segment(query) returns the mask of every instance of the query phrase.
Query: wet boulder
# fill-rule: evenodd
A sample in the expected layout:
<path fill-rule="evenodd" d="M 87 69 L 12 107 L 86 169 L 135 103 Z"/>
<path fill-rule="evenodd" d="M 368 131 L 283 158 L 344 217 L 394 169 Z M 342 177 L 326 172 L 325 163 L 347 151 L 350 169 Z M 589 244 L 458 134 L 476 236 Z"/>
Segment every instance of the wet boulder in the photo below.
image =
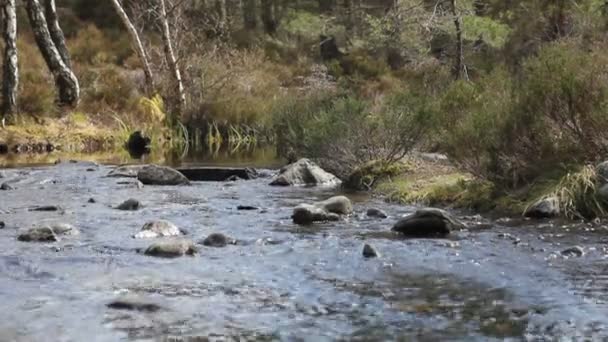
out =
<path fill-rule="evenodd" d="M 134 178 L 138 176 L 139 171 L 143 169 L 146 165 L 125 165 L 117 167 L 116 168 L 110 171 L 107 175 L 107 177 L 118 178 Z"/>
<path fill-rule="evenodd" d="M 133 296 L 124 296 L 113 301 L 107 304 L 106 306 L 111 309 L 120 310 L 134 311 L 145 312 L 156 312 L 160 310 L 161 306 L 155 303 L 150 302 L 146 301 L 141 298 Z"/>
<path fill-rule="evenodd" d="M 435 208 L 427 208 L 421 209 L 401 219 L 393 226 L 392 230 L 409 237 L 443 237 L 448 235 L 455 230 L 464 229 L 466 226 L 451 216 L 450 214 L 443 210 Z"/>
<path fill-rule="evenodd" d="M 177 236 L 182 235 L 182 232 L 177 226 L 170 222 L 165 220 L 149 221 L 140 229 L 142 230 L 133 236 L 133 237 L 137 239 L 151 238 L 166 237 Z"/>
<path fill-rule="evenodd" d="M 54 242 L 59 240 L 58 236 L 70 236 L 78 235 L 79 231 L 73 226 L 69 224 L 61 223 L 57 223 L 53 224 L 45 225 L 38 227 L 32 228 L 18 235 L 17 240 L 24 242 Z"/>
<path fill-rule="evenodd" d="M 596 166 L 596 172 L 598 180 L 600 184 L 607 184 L 608 182 L 608 161 L 604 161 Z"/>
<path fill-rule="evenodd" d="M 375 218 L 379 218 L 384 219 L 388 217 L 388 215 L 383 211 L 379 209 L 375 208 L 371 208 L 367 210 L 366 214 L 368 217 Z"/>
<path fill-rule="evenodd" d="M 338 214 L 329 212 L 322 208 L 315 205 L 309 204 L 302 204 L 293 209 L 292 219 L 294 223 L 302 225 L 311 224 L 315 222 L 337 221 L 341 218 Z"/>
<path fill-rule="evenodd" d="M 581 257 L 585 255 L 584 250 L 582 247 L 578 246 L 574 246 L 569 248 L 568 248 L 561 251 L 560 253 L 562 256 L 569 257 Z"/>
<path fill-rule="evenodd" d="M 123 202 L 116 207 L 117 210 L 130 211 L 135 211 L 140 209 L 141 207 L 141 203 L 136 199 L 132 199 L 132 198 Z"/>
<path fill-rule="evenodd" d="M 213 233 L 199 243 L 207 247 L 213 247 L 218 248 L 225 247 L 230 244 L 236 244 L 236 241 L 234 239 L 230 238 L 223 234 L 219 233 Z"/>
<path fill-rule="evenodd" d="M 353 211 L 352 203 L 348 197 L 344 196 L 335 196 L 328 199 L 314 204 L 316 206 L 322 208 L 327 212 L 342 215 L 350 215 Z"/>
<path fill-rule="evenodd" d="M 147 165 L 140 170 L 137 174 L 137 179 L 146 185 L 164 185 L 168 186 L 173 185 L 187 185 L 191 183 L 183 174 L 176 170 L 171 168 L 162 166 L 154 165 Z"/>
<path fill-rule="evenodd" d="M 331 186 L 338 185 L 342 182 L 337 177 L 325 171 L 316 164 L 308 159 L 302 159 L 281 169 L 279 173 L 272 181 L 269 185 L 278 186 Z"/>
<path fill-rule="evenodd" d="M 558 198 L 553 196 L 541 199 L 530 206 L 524 211 L 524 216 L 530 218 L 539 218 L 537 219 L 546 218 L 550 218 L 554 217 L 559 216 L 560 212 L 559 203 Z"/>
<path fill-rule="evenodd" d="M 193 255 L 198 251 L 192 242 L 188 240 L 166 240 L 154 243 L 147 248 L 144 252 L 145 255 L 157 257 L 169 258 L 173 258 L 180 257 L 186 255 Z"/>
<path fill-rule="evenodd" d="M 0 185 L 0 190 L 6 191 L 13 190 L 14 190 L 14 187 L 7 182 L 5 182 Z"/>
<path fill-rule="evenodd" d="M 374 258 L 379 256 L 379 255 L 375 249 L 370 245 L 369 244 L 365 244 L 362 253 L 363 257 L 368 258 Z"/>

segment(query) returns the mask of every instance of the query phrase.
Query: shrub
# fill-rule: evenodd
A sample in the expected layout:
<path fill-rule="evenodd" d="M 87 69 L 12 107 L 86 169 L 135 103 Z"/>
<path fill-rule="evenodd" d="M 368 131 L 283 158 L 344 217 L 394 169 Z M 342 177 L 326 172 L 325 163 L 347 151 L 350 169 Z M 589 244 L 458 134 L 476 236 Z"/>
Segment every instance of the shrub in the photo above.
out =
<path fill-rule="evenodd" d="M 369 102 L 347 95 L 326 94 L 309 96 L 306 100 L 290 99 L 275 110 L 277 121 L 275 126 L 278 136 L 279 152 L 284 155 L 304 156 L 316 159 L 327 169 L 345 180 L 352 171 L 363 165 L 374 161 L 385 165 L 389 165 L 399 160 L 421 140 L 428 126 L 430 116 L 426 111 L 423 98 L 407 94 L 393 96 L 379 107 L 372 107 Z"/>
<path fill-rule="evenodd" d="M 437 117 L 441 127 L 442 145 L 446 152 L 467 171 L 505 187 L 513 187 L 527 183 L 551 169 L 593 161 L 608 152 L 608 141 L 605 133 L 608 128 L 608 117 L 605 113 L 608 102 L 608 71 L 605 67 L 608 57 L 600 51 L 583 52 L 570 42 L 559 42 L 548 46 L 541 50 L 538 56 L 525 61 L 523 77 L 516 79 L 500 68 L 495 70 L 475 83 L 456 82 L 447 90 L 440 103 Z"/>

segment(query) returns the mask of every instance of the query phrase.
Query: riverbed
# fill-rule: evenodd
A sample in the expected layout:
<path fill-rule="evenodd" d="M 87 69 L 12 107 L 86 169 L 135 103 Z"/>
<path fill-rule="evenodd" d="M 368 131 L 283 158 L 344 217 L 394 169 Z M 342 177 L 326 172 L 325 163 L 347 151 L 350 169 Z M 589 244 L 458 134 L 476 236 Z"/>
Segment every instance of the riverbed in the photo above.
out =
<path fill-rule="evenodd" d="M 190 186 L 138 186 L 134 179 L 105 177 L 114 166 L 67 162 L 54 165 L 6 169 L 0 182 L 10 181 L 15 190 L 0 191 L 0 220 L 6 224 L 0 231 L 0 341 L 197 341 L 216 340 L 288 341 L 477 340 L 597 340 L 608 339 L 608 230 L 601 222 L 589 223 L 482 218 L 471 213 L 453 213 L 471 227 L 446 239 L 405 239 L 389 231 L 395 221 L 417 208 L 389 204 L 365 194 L 346 194 L 354 201 L 355 214 L 336 222 L 303 227 L 293 224 L 289 216 L 296 205 L 321 200 L 342 192 L 336 188 L 270 187 L 268 178 L 231 182 L 195 182 Z M 187 238 L 197 242 L 212 233 L 222 233 L 239 241 L 220 249 L 200 246 L 197 255 L 170 259 L 154 258 L 140 252 L 155 241 L 131 238 L 148 220 L 167 219 L 187 233 Z M 63 237 L 56 243 L 17 242 L 19 232 L 38 224 L 51 223 L 70 223 L 81 231 L 80 235 Z M 137 211 L 121 211 L 113 208 L 130 197 L 140 200 L 144 207 Z M 147 305 L 124 308 L 107 306 L 111 303 L 122 298 Z M 367 260 L 362 255 L 363 244 L 371 244 L 381 256 Z M 371 207 L 386 211 L 387 219 L 369 218 L 364 213 Z M 561 254 L 566 249 L 579 245 L 585 255 Z M 58 211 L 30 211 L 35 206 L 59 206 Z M 236 210 L 239 205 L 256 207 L 256 210 Z"/>

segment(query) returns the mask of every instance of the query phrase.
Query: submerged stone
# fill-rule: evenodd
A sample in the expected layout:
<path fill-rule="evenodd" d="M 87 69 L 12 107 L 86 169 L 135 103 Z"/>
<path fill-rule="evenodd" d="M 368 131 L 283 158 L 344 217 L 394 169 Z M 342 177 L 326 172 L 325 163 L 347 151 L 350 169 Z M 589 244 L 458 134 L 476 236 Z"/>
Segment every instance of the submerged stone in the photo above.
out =
<path fill-rule="evenodd" d="M 215 233 L 211 234 L 203 240 L 201 242 L 202 245 L 209 247 L 214 247 L 219 248 L 227 246 L 229 244 L 235 244 L 236 242 L 235 240 L 230 238 L 223 234 L 219 233 Z"/>
<path fill-rule="evenodd" d="M 379 209 L 375 208 L 371 208 L 367 210 L 366 214 L 368 217 L 377 218 L 381 218 L 383 219 L 388 217 L 388 215 L 383 211 Z"/>
<path fill-rule="evenodd" d="M 146 185 L 160 185 L 164 186 L 179 185 L 187 185 L 191 183 L 183 174 L 176 170 L 171 168 L 162 166 L 154 165 L 147 165 L 140 170 L 137 174 L 137 179 Z"/>
<path fill-rule="evenodd" d="M 116 209 L 126 211 L 135 211 L 141 208 L 141 204 L 138 200 L 134 199 L 128 199 L 116 207 Z"/>
<path fill-rule="evenodd" d="M 426 208 L 424 209 L 420 209 L 413 213 L 401 219 L 393 226 L 392 230 L 394 231 L 410 237 L 443 237 L 449 235 L 451 231 L 465 228 L 466 226 L 462 223 L 458 221 L 445 211 L 437 208 Z"/>
<path fill-rule="evenodd" d="M 367 244 L 365 244 L 363 249 L 362 254 L 365 258 L 374 258 L 379 256 L 377 252 L 371 245 Z"/>
<path fill-rule="evenodd" d="M 194 245 L 191 241 L 185 240 L 170 240 L 168 241 L 163 241 L 157 242 L 151 245 L 145 250 L 144 254 L 150 256 L 168 258 L 174 258 L 186 255 L 194 255 L 197 251 Z"/>
<path fill-rule="evenodd" d="M 182 235 L 182 232 L 177 226 L 170 222 L 165 220 L 149 221 L 141 228 L 141 231 L 134 235 L 134 238 L 140 239 L 147 238 L 167 237 L 176 236 Z"/>
<path fill-rule="evenodd" d="M 302 186 L 306 185 L 311 186 L 331 186 L 338 185 L 342 182 L 337 177 L 325 171 L 316 164 L 308 159 L 302 159 L 281 169 L 279 173 L 272 181 L 269 185 L 278 186 Z"/>

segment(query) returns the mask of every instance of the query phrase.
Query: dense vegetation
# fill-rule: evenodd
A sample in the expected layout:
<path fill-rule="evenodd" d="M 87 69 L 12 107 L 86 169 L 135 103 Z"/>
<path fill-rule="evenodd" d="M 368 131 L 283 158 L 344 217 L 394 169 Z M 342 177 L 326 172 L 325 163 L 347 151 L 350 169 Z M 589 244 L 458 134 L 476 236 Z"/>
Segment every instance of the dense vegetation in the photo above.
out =
<path fill-rule="evenodd" d="M 81 84 L 81 102 L 76 106 L 58 107 L 52 80 L 36 47 L 23 6 L 18 5 L 20 72 L 17 113 L 6 113 L 13 128 L 53 120 L 96 127 L 121 127 L 121 133 L 143 128 L 156 135 L 159 142 L 183 123 L 192 142 L 254 144 L 264 140 L 275 143 L 286 158 L 313 157 L 344 178 L 369 170 L 393 172 L 391 166 L 413 149 L 446 153 L 470 182 L 498 196 L 523 187 L 538 188 L 549 178 L 554 184 L 570 172 L 603 159 L 608 148 L 608 40 L 608 8 L 603 0 L 315 0 L 193 0 L 123 0 L 122 5 L 141 37 L 154 79 L 152 90 L 146 82 L 141 59 L 110 1 L 56 0 L 74 71 Z M 167 23 L 183 81 L 183 92 L 178 88 L 163 42 L 163 19 Z M 460 178 L 457 185 L 449 184 L 460 192 L 468 186 Z M 163 18 L 158 4 L 165 3 L 168 10 Z M 350 179 L 358 188 L 363 181 Z"/>

